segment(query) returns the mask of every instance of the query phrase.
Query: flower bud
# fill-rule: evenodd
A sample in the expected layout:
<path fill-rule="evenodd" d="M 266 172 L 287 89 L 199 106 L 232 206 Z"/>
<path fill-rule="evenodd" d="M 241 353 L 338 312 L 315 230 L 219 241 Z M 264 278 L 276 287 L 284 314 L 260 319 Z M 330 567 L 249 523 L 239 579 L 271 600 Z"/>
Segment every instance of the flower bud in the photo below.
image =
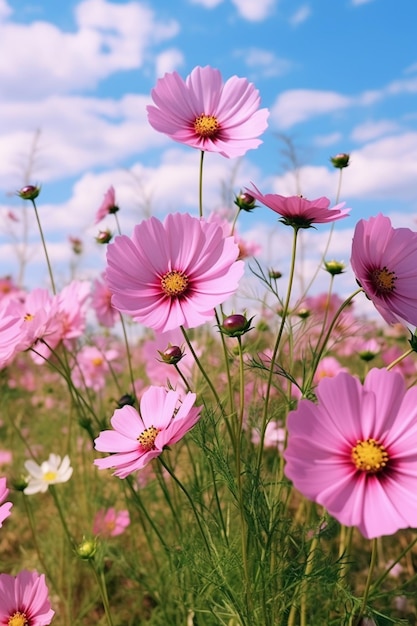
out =
<path fill-rule="evenodd" d="M 235 198 L 234 202 L 239 208 L 239 209 L 243 210 L 247 212 L 251 212 L 257 205 L 254 197 L 250 194 L 246 192 L 240 192 Z"/>
<path fill-rule="evenodd" d="M 327 272 L 333 276 L 343 273 L 346 267 L 344 263 L 335 260 L 331 260 L 329 261 L 325 261 L 324 265 Z"/>
<path fill-rule="evenodd" d="M 72 251 L 77 255 L 81 255 L 83 251 L 83 245 L 82 240 L 76 237 L 70 236 L 69 237 L 69 241 L 72 247 Z"/>
<path fill-rule="evenodd" d="M 40 186 L 28 185 L 20 189 L 17 193 L 19 197 L 25 200 L 35 200 L 38 196 L 41 190 Z"/>
<path fill-rule="evenodd" d="M 83 538 L 83 540 L 76 548 L 76 552 L 79 557 L 83 560 L 91 560 L 94 556 L 97 550 L 97 542 L 96 538 L 90 539 Z"/>
<path fill-rule="evenodd" d="M 27 476 L 21 475 L 20 476 L 13 478 L 12 478 L 10 482 L 12 487 L 14 490 L 23 492 L 24 490 L 28 485 L 28 480 Z"/>
<path fill-rule="evenodd" d="M 102 244 L 108 244 L 111 240 L 113 237 L 113 233 L 109 230 L 107 229 L 103 231 L 99 231 L 99 232 L 96 238 L 95 238 L 97 243 Z"/>
<path fill-rule="evenodd" d="M 174 346 L 170 344 L 169 345 L 164 352 L 158 351 L 159 355 L 160 355 L 163 362 L 169 364 L 173 365 L 178 363 L 182 359 L 184 355 L 184 351 L 178 346 Z"/>
<path fill-rule="evenodd" d="M 125 406 L 134 406 L 135 404 L 135 399 L 132 394 L 126 393 L 121 396 L 117 402 L 117 405 L 119 409 Z"/>
<path fill-rule="evenodd" d="M 245 315 L 239 314 L 233 314 L 224 318 L 222 324 L 219 328 L 222 333 L 230 337 L 238 337 L 248 332 L 252 327 L 250 326 L 252 321 L 253 317 L 248 320 Z"/>
<path fill-rule="evenodd" d="M 301 308 L 297 310 L 296 314 L 297 314 L 299 318 L 303 319 L 307 319 L 310 316 L 311 312 L 309 309 L 305 308 Z"/>
<path fill-rule="evenodd" d="M 330 157 L 330 160 L 333 166 L 338 169 L 342 169 L 349 166 L 350 155 L 347 153 L 339 153 L 333 157 Z"/>
<path fill-rule="evenodd" d="M 269 278 L 276 280 L 282 277 L 282 273 L 280 271 L 272 269 L 270 269 L 268 273 L 269 274 Z"/>

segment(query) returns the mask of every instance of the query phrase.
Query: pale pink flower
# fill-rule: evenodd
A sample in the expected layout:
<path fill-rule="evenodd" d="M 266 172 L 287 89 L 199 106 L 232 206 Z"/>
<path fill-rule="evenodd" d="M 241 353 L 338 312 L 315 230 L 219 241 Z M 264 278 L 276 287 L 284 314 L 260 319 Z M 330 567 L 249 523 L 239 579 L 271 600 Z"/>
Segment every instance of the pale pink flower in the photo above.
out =
<path fill-rule="evenodd" d="M 116 410 L 111 420 L 111 424 L 114 430 L 103 431 L 95 441 L 95 447 L 97 451 L 114 453 L 107 457 L 94 460 L 94 464 L 101 469 L 115 468 L 114 475 L 123 478 L 144 467 L 154 458 L 160 455 L 166 446 L 170 446 L 177 442 L 193 427 L 200 417 L 201 407 L 193 407 L 197 394 L 188 393 L 181 397 L 178 392 L 160 387 L 151 386 L 143 393 L 140 403 L 140 414 L 130 405 Z"/>
<path fill-rule="evenodd" d="M 10 511 L 13 506 L 11 502 L 5 502 L 5 500 L 9 494 L 9 490 L 6 485 L 6 478 L 2 477 L 0 479 L 0 528 L 2 525 L 4 520 L 10 515 Z"/>
<path fill-rule="evenodd" d="M 391 324 L 405 321 L 417 327 L 417 233 L 407 228 L 393 228 L 388 217 L 380 214 L 367 220 L 361 220 L 357 223 L 354 233 L 352 244 L 351 265 L 357 280 L 370 300 L 387 323 Z"/>
<path fill-rule="evenodd" d="M 192 328 L 200 325 L 214 317 L 214 307 L 222 303 L 236 291 L 239 280 L 243 273 L 243 262 L 237 260 L 239 249 L 232 237 L 225 237 L 220 226 L 185 214 L 169 214 L 162 223 L 154 216 L 136 226 L 132 238 L 122 235 L 107 247 L 107 269 L 106 276 L 109 287 L 113 294 L 112 303 L 115 308 L 132 316 L 134 320 L 157 331 L 166 331 L 181 327 Z"/>
<path fill-rule="evenodd" d="M 314 382 L 317 383 L 323 378 L 328 377 L 333 377 L 341 371 L 347 371 L 336 358 L 331 356 L 327 356 L 322 358 L 319 363 L 316 370 L 314 377 Z"/>
<path fill-rule="evenodd" d="M 417 527 L 417 386 L 407 390 L 402 374 L 381 369 L 372 369 L 368 374 L 363 385 L 352 375 L 342 372 L 333 378 L 323 378 L 316 387 L 317 404 L 305 399 L 300 401 L 297 409 L 288 415 L 288 444 L 284 454 L 286 461 L 285 474 L 302 494 L 326 508 L 341 524 L 358 527 L 361 533 L 368 538 L 393 534 L 400 528 Z"/>
<path fill-rule="evenodd" d="M 0 574 L 0 624 L 12 626 L 49 626 L 55 613 L 51 608 L 44 574 L 39 575 L 36 571 L 31 572 L 24 570 L 13 576 L 5 574 Z"/>
<path fill-rule="evenodd" d="M 263 444 L 265 448 L 273 448 L 277 449 L 280 453 L 283 451 L 286 435 L 286 431 L 279 422 L 271 420 L 267 425 L 265 429 L 264 440 Z M 261 440 L 260 433 L 258 429 L 253 429 L 252 432 L 251 440 L 255 445 L 259 445 Z"/>
<path fill-rule="evenodd" d="M 311 201 L 301 196 L 293 196 L 287 197 L 276 194 L 262 194 L 252 182 L 253 188 L 247 190 L 251 195 L 263 204 L 279 214 L 282 218 L 280 221 L 286 225 L 292 226 L 298 229 L 303 228 L 309 228 L 316 224 L 333 222 L 348 216 L 350 209 L 344 207 L 346 203 L 340 203 L 329 209 L 330 201 L 327 197 L 321 197 Z"/>
<path fill-rule="evenodd" d="M 91 287 L 90 283 L 87 281 L 74 280 L 63 288 L 58 295 L 58 314 L 62 324 L 61 337 L 67 348 L 72 348 L 73 340 L 80 337 L 84 334 L 86 325 L 87 303 L 90 295 Z"/>
<path fill-rule="evenodd" d="M 98 322 L 103 326 L 110 328 L 114 326 L 119 316 L 118 311 L 112 306 L 111 301 L 112 294 L 108 287 L 105 276 L 103 272 L 101 279 L 97 279 L 94 281 L 92 297 L 92 306 L 95 312 Z"/>
<path fill-rule="evenodd" d="M 130 517 L 127 509 L 116 511 L 115 507 L 110 507 L 108 510 L 102 509 L 98 510 L 95 516 L 93 524 L 93 533 L 96 535 L 100 534 L 102 536 L 107 537 L 116 536 L 122 534 L 129 525 L 130 523 Z"/>
<path fill-rule="evenodd" d="M 244 78 L 233 76 L 223 83 L 220 71 L 209 66 L 194 68 L 191 73 L 184 81 L 177 72 L 167 73 L 157 83 L 151 94 L 154 104 L 147 107 L 149 122 L 154 129 L 167 135 L 175 141 L 205 151 L 218 153 L 228 158 L 242 156 L 250 149 L 257 148 L 262 141 L 256 138 L 267 129 L 267 120 L 269 113 L 267 109 L 259 109 L 260 99 L 258 90 Z"/>
<path fill-rule="evenodd" d="M 119 357 L 119 352 L 114 349 L 102 350 L 95 346 L 86 345 L 77 354 L 76 361 L 72 370 L 72 377 L 74 384 L 78 387 L 85 387 L 97 392 L 104 388 L 106 383 L 106 379 L 110 371 L 110 364 Z"/>
<path fill-rule="evenodd" d="M 110 186 L 104 196 L 102 203 L 96 213 L 95 220 L 95 224 L 97 224 L 104 219 L 107 215 L 115 213 L 120 209 L 116 204 L 114 187 Z"/>

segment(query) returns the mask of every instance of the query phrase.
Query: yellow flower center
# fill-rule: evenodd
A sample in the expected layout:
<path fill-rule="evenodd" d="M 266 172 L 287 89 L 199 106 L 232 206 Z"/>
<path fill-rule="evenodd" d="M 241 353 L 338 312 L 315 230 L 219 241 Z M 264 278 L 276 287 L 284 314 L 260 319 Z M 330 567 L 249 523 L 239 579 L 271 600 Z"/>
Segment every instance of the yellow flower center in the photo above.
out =
<path fill-rule="evenodd" d="M 92 358 L 92 361 L 91 361 L 94 366 L 98 367 L 102 365 L 104 360 L 102 357 L 96 357 Z"/>
<path fill-rule="evenodd" d="M 395 285 L 395 282 L 397 278 L 394 272 L 387 270 L 389 269 L 385 266 L 381 269 L 376 269 L 371 272 L 371 279 L 375 288 L 378 293 L 383 295 L 391 293 L 394 289 Z"/>
<path fill-rule="evenodd" d="M 47 482 L 49 482 L 54 481 L 57 477 L 57 472 L 51 470 L 46 472 L 43 475 L 43 480 Z"/>
<path fill-rule="evenodd" d="M 357 469 L 369 473 L 375 473 L 381 471 L 386 467 L 389 457 L 384 446 L 374 439 L 370 438 L 364 441 L 357 440 L 357 445 L 352 448 L 352 459 Z"/>
<path fill-rule="evenodd" d="M 188 287 L 189 281 L 187 276 L 182 272 L 175 270 L 168 272 L 161 278 L 161 285 L 162 289 L 167 296 L 179 296 L 185 293 Z"/>
<path fill-rule="evenodd" d="M 28 313 L 24 316 L 24 321 L 31 321 L 35 318 L 34 317 L 32 314 Z"/>
<path fill-rule="evenodd" d="M 14 613 L 14 615 L 9 618 L 8 622 L 8 626 L 27 626 L 29 623 L 26 617 L 26 614 L 18 611 L 19 612 Z"/>
<path fill-rule="evenodd" d="M 214 116 L 210 116 L 202 114 L 194 120 L 194 129 L 196 133 L 202 137 L 206 137 L 211 138 L 217 135 L 220 127 L 218 120 Z"/>
<path fill-rule="evenodd" d="M 154 443 L 159 430 L 153 426 L 150 426 L 142 432 L 138 438 L 139 443 L 144 451 L 149 451 L 154 449 Z"/>

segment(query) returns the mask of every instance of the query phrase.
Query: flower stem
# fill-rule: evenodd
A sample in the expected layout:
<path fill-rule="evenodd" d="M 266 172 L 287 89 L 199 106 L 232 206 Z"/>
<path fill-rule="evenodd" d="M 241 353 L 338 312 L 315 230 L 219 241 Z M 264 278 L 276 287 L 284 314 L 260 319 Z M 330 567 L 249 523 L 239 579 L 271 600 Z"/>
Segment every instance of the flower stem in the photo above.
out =
<path fill-rule="evenodd" d="M 414 348 L 410 348 L 405 352 L 394 360 L 387 366 L 386 367 L 387 370 L 391 370 L 392 368 L 401 362 L 408 356 L 414 352 Z"/>
<path fill-rule="evenodd" d="M 203 170 L 204 156 L 205 152 L 202 150 L 200 153 L 200 157 L 199 178 L 199 217 L 202 218 L 203 216 Z"/>
<path fill-rule="evenodd" d="M 50 278 L 52 291 L 54 295 L 57 293 L 53 275 L 52 268 L 49 257 L 45 240 L 37 208 L 36 203 L 34 199 L 31 200 L 34 209 L 36 218 L 44 251 L 45 256 L 49 274 Z"/>
<path fill-rule="evenodd" d="M 367 579 L 363 596 L 362 601 L 361 607 L 358 615 L 353 622 L 355 626 L 359 626 L 364 615 L 371 586 L 371 581 L 373 573 L 375 568 L 377 556 L 377 540 L 375 537 L 372 541 L 371 556 Z"/>

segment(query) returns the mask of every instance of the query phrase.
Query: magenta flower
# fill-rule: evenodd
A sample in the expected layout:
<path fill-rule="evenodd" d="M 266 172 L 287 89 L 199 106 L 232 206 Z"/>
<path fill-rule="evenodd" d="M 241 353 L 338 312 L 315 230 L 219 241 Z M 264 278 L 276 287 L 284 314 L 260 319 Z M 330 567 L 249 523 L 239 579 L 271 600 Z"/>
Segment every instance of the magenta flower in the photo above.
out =
<path fill-rule="evenodd" d="M 2 477 L 0 480 L 0 528 L 4 520 L 10 515 L 10 511 L 13 506 L 11 502 L 4 502 L 9 493 L 9 489 L 6 486 L 6 478 Z"/>
<path fill-rule="evenodd" d="M 175 72 L 165 74 L 157 83 L 151 94 L 154 104 L 147 107 L 149 122 L 154 129 L 167 135 L 177 142 L 205 151 L 218 153 L 228 158 L 242 156 L 250 149 L 257 148 L 262 141 L 256 138 L 267 128 L 267 119 L 270 112 L 266 109 L 259 109 L 260 99 L 258 90 L 244 78 L 233 76 L 223 83 L 220 71 L 207 66 L 194 68 L 185 81 Z"/>
<path fill-rule="evenodd" d="M 329 210 L 330 201 L 327 197 L 321 197 L 311 201 L 301 196 L 293 196 L 287 197 L 276 194 L 262 194 L 252 182 L 253 189 L 246 189 L 252 196 L 266 206 L 270 208 L 282 217 L 281 222 L 298 229 L 303 228 L 309 228 L 318 223 L 329 223 L 343 218 L 348 216 L 350 209 L 348 208 L 344 209 L 345 203 L 340 203 Z"/>
<path fill-rule="evenodd" d="M 123 235 L 118 237 L 108 246 L 106 279 L 110 290 L 113 294 L 112 305 L 121 312 L 131 315 L 133 319 L 157 331 L 167 331 L 181 327 L 192 328 L 202 324 L 214 316 L 214 307 L 222 303 L 235 292 L 243 272 L 243 262 L 236 260 L 239 254 L 239 248 L 232 237 L 225 237 L 219 225 L 195 218 L 187 214 L 169 214 L 162 223 L 154 216 L 136 226 L 132 238 Z"/>
<path fill-rule="evenodd" d="M 39 575 L 36 571 L 30 572 L 25 570 L 20 572 L 15 576 L 0 573 L 0 624 L 12 626 L 49 626 L 55 613 L 51 608 L 48 596 L 48 589 L 45 582 L 45 578 L 43 574 Z"/>
<path fill-rule="evenodd" d="M 93 533 L 96 535 L 100 534 L 105 537 L 121 535 L 130 524 L 130 517 L 127 509 L 116 511 L 114 507 L 111 507 L 106 510 L 102 509 L 98 510 L 95 516 L 93 526 Z"/>
<path fill-rule="evenodd" d="M 373 368 L 368 374 L 363 385 L 353 375 L 343 372 L 334 377 L 321 379 L 316 389 L 318 404 L 305 399 L 300 401 L 297 410 L 290 412 L 288 419 L 288 444 L 284 456 L 286 460 L 285 474 L 302 494 L 325 507 L 332 516 L 345 526 L 357 526 L 364 537 L 371 538 L 393 534 L 399 529 L 417 526 L 417 386 L 407 390 L 401 373 Z"/>
<path fill-rule="evenodd" d="M 116 213 L 120 209 L 116 204 L 114 187 L 110 186 L 104 196 L 102 203 L 96 213 L 95 220 L 95 224 L 97 224 L 104 219 L 107 215 Z"/>
<path fill-rule="evenodd" d="M 368 221 L 360 220 L 356 226 L 352 244 L 351 265 L 357 280 L 367 296 L 387 323 L 407 322 L 417 327 L 417 233 L 407 228 L 393 228 L 389 219 L 380 214 L 375 217 L 371 217 Z"/>
<path fill-rule="evenodd" d="M 166 389 L 162 387 L 151 386 L 143 393 L 140 403 L 140 414 L 130 405 L 116 410 L 111 420 L 111 424 L 114 430 L 103 431 L 95 441 L 95 447 L 98 451 L 113 453 L 108 457 L 94 460 L 94 464 L 101 469 L 116 468 L 114 475 L 123 478 L 140 469 L 163 452 L 164 448 L 177 442 L 193 427 L 200 417 L 201 407 L 193 407 L 197 395 L 188 393 L 182 397 L 175 391 Z"/>

